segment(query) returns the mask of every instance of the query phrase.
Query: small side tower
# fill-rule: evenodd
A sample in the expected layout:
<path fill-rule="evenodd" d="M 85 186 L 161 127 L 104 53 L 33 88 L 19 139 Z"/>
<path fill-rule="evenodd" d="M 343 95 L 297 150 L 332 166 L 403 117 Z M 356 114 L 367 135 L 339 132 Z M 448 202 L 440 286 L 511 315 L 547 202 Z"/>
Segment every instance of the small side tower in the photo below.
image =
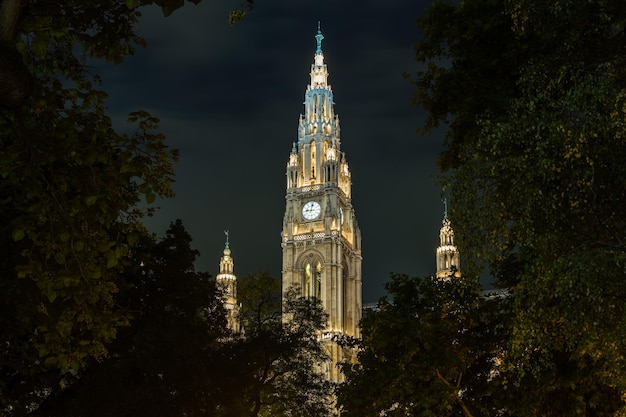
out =
<path fill-rule="evenodd" d="M 437 269 L 436 276 L 437 278 L 446 279 L 450 278 L 453 273 L 455 277 L 460 277 L 460 255 L 458 250 L 454 243 L 454 233 L 448 215 L 447 200 L 444 198 L 444 217 L 442 222 L 442 226 L 440 230 L 440 245 L 436 251 L 436 257 Z"/>
<path fill-rule="evenodd" d="M 224 306 L 227 311 L 228 328 L 234 332 L 239 332 L 240 330 L 238 315 L 237 292 L 237 279 L 234 273 L 234 263 L 229 246 L 229 231 L 224 231 L 226 238 L 225 248 L 219 264 L 220 271 L 216 278 L 218 286 L 220 286 L 224 293 Z"/>

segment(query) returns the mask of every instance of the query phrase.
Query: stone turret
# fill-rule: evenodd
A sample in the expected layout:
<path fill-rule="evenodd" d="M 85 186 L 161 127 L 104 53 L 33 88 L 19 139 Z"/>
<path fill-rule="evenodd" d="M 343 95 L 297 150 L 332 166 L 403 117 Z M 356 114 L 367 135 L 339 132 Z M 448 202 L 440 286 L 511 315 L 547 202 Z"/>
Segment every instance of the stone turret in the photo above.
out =
<path fill-rule="evenodd" d="M 223 292 L 224 302 L 224 306 L 227 311 L 228 328 L 235 332 L 240 332 L 238 316 L 237 291 L 237 279 L 234 273 L 234 263 L 229 246 L 229 232 L 225 231 L 226 240 L 225 247 L 219 266 L 219 272 L 216 277 L 217 284 L 220 286 Z"/>
<path fill-rule="evenodd" d="M 460 255 L 458 250 L 454 243 L 454 232 L 451 225 L 450 219 L 448 217 L 447 202 L 444 198 L 444 215 L 440 232 L 440 244 L 436 251 L 436 259 L 437 269 L 436 276 L 443 279 L 450 278 L 454 271 L 454 276 L 460 277 Z"/>

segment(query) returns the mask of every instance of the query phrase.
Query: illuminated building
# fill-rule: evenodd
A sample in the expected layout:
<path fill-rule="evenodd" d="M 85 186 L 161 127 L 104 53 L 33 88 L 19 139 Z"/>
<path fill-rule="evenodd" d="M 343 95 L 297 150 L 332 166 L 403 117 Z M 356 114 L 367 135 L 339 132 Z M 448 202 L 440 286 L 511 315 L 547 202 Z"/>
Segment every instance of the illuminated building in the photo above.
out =
<path fill-rule="evenodd" d="M 436 275 L 437 278 L 449 278 L 453 275 L 459 278 L 460 274 L 460 255 L 458 250 L 454 243 L 454 233 L 447 212 L 447 201 L 444 199 L 444 217 L 442 222 L 442 226 L 440 230 L 440 245 L 436 250 L 436 266 L 437 270 Z"/>
<path fill-rule="evenodd" d="M 229 235 L 228 231 L 225 231 L 226 239 L 225 248 L 219 264 L 219 272 L 216 277 L 216 281 L 222 290 L 224 299 L 224 307 L 227 312 L 227 323 L 230 330 L 237 332 L 240 330 L 238 314 L 237 293 L 237 278 L 234 272 L 234 263 L 229 246 Z"/>
<path fill-rule="evenodd" d="M 282 240 L 283 263 L 282 268 L 282 280 L 283 296 L 291 287 L 298 287 L 304 296 L 319 298 L 328 316 L 328 326 L 322 337 L 332 361 L 323 365 L 324 372 L 332 381 L 340 381 L 342 376 L 335 364 L 343 360 L 351 360 L 350 353 L 332 341 L 333 337 L 342 335 L 360 337 L 359 322 L 362 310 L 361 237 L 351 200 L 351 174 L 344 154 L 341 150 L 339 119 L 334 110 L 333 92 L 328 82 L 328 74 L 321 45 L 324 37 L 318 27 L 316 38 L 317 46 L 310 74 L 310 83 L 305 91 L 304 114 L 300 116 L 297 139 L 293 144 L 286 170 L 286 207 L 283 221 Z"/>

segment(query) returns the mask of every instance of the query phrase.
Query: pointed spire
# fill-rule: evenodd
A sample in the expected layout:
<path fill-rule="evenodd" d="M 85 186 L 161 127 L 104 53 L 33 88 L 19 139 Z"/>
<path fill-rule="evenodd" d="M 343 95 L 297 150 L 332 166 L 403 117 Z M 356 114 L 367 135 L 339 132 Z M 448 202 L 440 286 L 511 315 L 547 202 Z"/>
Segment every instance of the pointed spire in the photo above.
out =
<path fill-rule="evenodd" d="M 322 54 L 322 51 L 321 44 L 324 37 L 321 32 L 320 26 L 320 22 L 318 20 L 318 29 L 317 33 L 315 37 L 316 38 L 317 44 L 316 54 Z"/>
<path fill-rule="evenodd" d="M 448 207 L 447 198 L 442 198 L 442 202 L 444 206 L 444 217 L 442 222 L 442 226 L 440 230 L 440 245 L 436 251 L 436 255 L 437 271 L 436 276 L 439 278 L 448 279 L 453 276 L 458 277 L 460 276 L 460 255 L 458 250 L 454 243 L 454 232 L 452 228 L 451 222 L 448 216 Z"/>
<path fill-rule="evenodd" d="M 298 141 L 293 143 L 287 166 L 287 190 L 294 191 L 300 186 L 322 184 L 326 182 L 325 178 L 336 178 L 340 171 L 332 175 L 326 175 L 322 168 L 327 160 L 332 160 L 335 165 L 342 156 L 340 145 L 340 132 L 339 119 L 334 111 L 333 91 L 328 81 L 329 73 L 325 63 L 321 44 L 324 37 L 321 32 L 321 25 L 318 21 L 318 29 L 315 35 L 317 46 L 310 72 L 310 82 L 306 88 L 304 104 L 304 113 L 300 115 L 298 126 Z M 345 161 L 340 168 L 343 180 L 341 187 L 348 198 L 350 195 L 349 170 Z M 331 181 L 334 185 L 337 181 Z"/>
<path fill-rule="evenodd" d="M 237 316 L 238 316 L 237 287 L 237 278 L 234 272 L 234 261 L 231 255 L 231 251 L 229 247 L 229 231 L 225 229 L 224 233 L 226 237 L 225 248 L 219 264 L 219 272 L 216 277 L 216 281 L 223 292 L 224 302 L 224 306 L 227 312 L 227 319 L 228 327 L 233 331 L 238 332 L 240 328 Z"/>

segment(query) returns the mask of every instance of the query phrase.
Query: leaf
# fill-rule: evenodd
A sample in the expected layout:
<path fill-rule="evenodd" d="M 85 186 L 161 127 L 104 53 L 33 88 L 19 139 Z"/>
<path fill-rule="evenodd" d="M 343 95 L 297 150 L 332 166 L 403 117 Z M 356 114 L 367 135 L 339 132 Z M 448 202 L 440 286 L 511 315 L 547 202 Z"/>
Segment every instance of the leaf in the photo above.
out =
<path fill-rule="evenodd" d="M 15 241 L 19 241 L 23 239 L 25 235 L 25 231 L 21 229 L 20 229 L 13 231 L 13 240 Z"/>
<path fill-rule="evenodd" d="M 47 345 L 43 344 L 40 344 L 38 347 L 38 353 L 40 357 L 42 357 L 46 356 L 49 352 Z"/>
<path fill-rule="evenodd" d="M 238 23 L 243 20 L 244 20 L 247 15 L 247 11 L 239 9 L 241 10 L 234 10 L 230 12 L 229 11 L 228 22 L 231 27 L 232 26 Z"/>
<path fill-rule="evenodd" d="M 31 47 L 34 54 L 39 58 L 44 59 L 47 53 L 49 37 L 41 36 L 36 36 L 33 41 Z"/>
<path fill-rule="evenodd" d="M 97 201 L 98 197 L 94 195 L 95 196 L 90 196 L 85 199 L 85 204 L 88 206 L 92 206 Z"/>
<path fill-rule="evenodd" d="M 127 241 L 130 246 L 135 246 L 138 241 L 139 241 L 139 234 L 137 233 L 129 233 L 127 236 Z"/>
<path fill-rule="evenodd" d="M 183 6 L 184 4 L 184 0 L 160 0 L 156 2 L 156 3 L 160 5 L 162 9 L 164 16 L 167 17 L 172 14 L 175 10 Z"/>
<path fill-rule="evenodd" d="M 74 241 L 73 249 L 77 251 L 83 251 L 85 246 L 84 241 L 80 240 L 75 242 Z"/>
<path fill-rule="evenodd" d="M 118 264 L 119 260 L 116 251 L 109 251 L 107 254 L 107 269 L 113 268 L 114 267 Z"/>
<path fill-rule="evenodd" d="M 65 256 L 63 252 L 56 252 L 54 257 L 57 263 L 61 265 L 65 264 L 65 260 L 66 260 Z"/>
<path fill-rule="evenodd" d="M 156 196 L 153 192 L 149 191 L 145 193 L 145 196 L 147 204 L 151 204 L 155 201 L 156 197 Z"/>

